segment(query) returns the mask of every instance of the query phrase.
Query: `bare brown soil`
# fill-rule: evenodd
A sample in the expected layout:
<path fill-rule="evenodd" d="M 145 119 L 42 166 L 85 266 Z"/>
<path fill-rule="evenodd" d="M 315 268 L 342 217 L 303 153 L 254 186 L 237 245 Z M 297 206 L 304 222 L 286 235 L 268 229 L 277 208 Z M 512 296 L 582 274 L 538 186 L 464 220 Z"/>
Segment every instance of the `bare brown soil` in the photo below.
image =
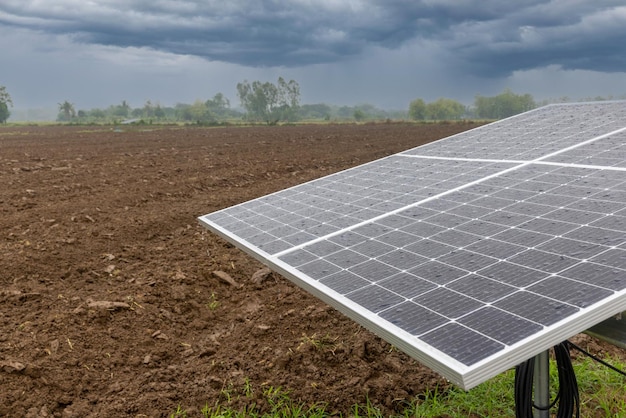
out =
<path fill-rule="evenodd" d="M 281 387 L 297 402 L 327 404 L 327 410 L 349 415 L 352 405 L 369 401 L 387 414 L 402 409 L 404 402 L 437 387 L 447 387 L 445 380 L 274 273 L 261 280 L 251 279 L 263 266 L 198 225 L 197 216 L 476 126 L 465 123 L 433 125 L 388 124 L 219 128 L 203 128 L 15 127 L 0 127 L 0 417 L 167 417 L 180 404 L 194 417 L 203 405 L 229 401 L 238 409 L 253 404 L 264 408 L 263 390 Z M 578 338 L 597 352 L 617 350 L 584 336 Z M 237 283 L 229 283 L 214 272 L 224 272 Z"/>

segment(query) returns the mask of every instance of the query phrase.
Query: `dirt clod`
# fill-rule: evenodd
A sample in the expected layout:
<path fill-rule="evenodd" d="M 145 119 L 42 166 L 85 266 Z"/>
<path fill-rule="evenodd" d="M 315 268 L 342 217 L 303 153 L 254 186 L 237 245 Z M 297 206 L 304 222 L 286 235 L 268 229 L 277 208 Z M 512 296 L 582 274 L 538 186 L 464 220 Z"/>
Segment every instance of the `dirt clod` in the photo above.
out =
<path fill-rule="evenodd" d="M 240 287 L 241 285 L 234 280 L 228 273 L 221 271 L 213 271 L 213 276 L 214 276 L 221 280 L 221 281 L 234 287 Z"/>
<path fill-rule="evenodd" d="M 251 278 L 251 281 L 256 284 L 260 284 L 262 283 L 269 278 L 272 272 L 269 268 L 265 267 L 260 269 L 255 272 L 254 273 Z"/>
<path fill-rule="evenodd" d="M 25 365 L 19 362 L 10 360 L 8 360 L 0 362 L 0 370 L 4 371 L 6 373 L 12 373 L 21 372 L 26 369 Z"/>
<path fill-rule="evenodd" d="M 124 302 L 106 301 L 96 301 L 88 300 L 86 305 L 90 308 L 97 309 L 113 310 L 124 309 L 130 309 L 130 305 Z"/>

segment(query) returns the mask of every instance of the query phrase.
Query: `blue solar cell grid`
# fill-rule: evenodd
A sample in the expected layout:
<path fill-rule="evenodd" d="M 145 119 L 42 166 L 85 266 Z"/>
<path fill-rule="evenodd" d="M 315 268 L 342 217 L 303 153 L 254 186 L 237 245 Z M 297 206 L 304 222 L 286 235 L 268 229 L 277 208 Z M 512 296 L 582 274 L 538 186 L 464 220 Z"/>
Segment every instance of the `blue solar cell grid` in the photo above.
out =
<path fill-rule="evenodd" d="M 269 254 L 275 254 L 389 213 L 498 172 L 511 164 L 438 160 L 425 160 L 394 156 L 314 181 L 227 209 L 205 217 Z"/>

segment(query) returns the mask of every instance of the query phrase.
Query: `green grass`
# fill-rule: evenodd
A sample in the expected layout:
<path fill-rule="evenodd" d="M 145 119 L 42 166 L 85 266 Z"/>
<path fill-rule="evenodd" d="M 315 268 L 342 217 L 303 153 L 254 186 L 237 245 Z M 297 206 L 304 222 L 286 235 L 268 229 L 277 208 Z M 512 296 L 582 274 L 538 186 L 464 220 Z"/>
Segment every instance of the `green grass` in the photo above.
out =
<path fill-rule="evenodd" d="M 342 416 L 353 418 L 387 418 L 378 407 L 367 400 L 365 405 L 354 405 L 352 409 L 341 414 L 328 412 L 323 403 L 308 405 L 295 402 L 290 398 L 288 392 L 280 388 L 267 387 L 262 389 L 262 409 L 252 401 L 255 390 L 248 379 L 241 389 L 230 387 L 222 391 L 222 399 L 211 406 L 205 405 L 198 415 L 191 416 L 180 406 L 171 414 L 170 418 L 242 418 L 317 418 Z M 435 388 L 431 391 L 406 404 L 403 412 L 392 417 L 397 418 L 425 418 L 514 417 L 514 371 L 510 370 L 495 377 L 468 392 L 452 387 L 441 391 Z M 581 401 L 581 418 L 609 417 L 626 418 L 626 378 L 612 370 L 587 358 L 574 361 Z M 229 405 L 235 400 L 243 397 L 251 401 L 245 408 L 236 410 Z M 552 390 L 556 389 L 556 366 L 552 362 L 551 369 Z M 626 364 L 610 358 L 608 362 L 623 370 L 626 369 Z"/>
<path fill-rule="evenodd" d="M 207 307 L 211 310 L 216 310 L 219 306 L 219 300 L 218 302 L 216 293 L 212 292 L 211 293 L 211 294 L 209 302 L 207 303 Z"/>
<path fill-rule="evenodd" d="M 242 396 L 247 398 L 251 401 L 253 397 L 254 390 L 247 379 L 241 390 L 235 390 L 232 386 L 222 391 L 222 395 L 223 401 L 211 406 L 207 404 L 201 409 L 199 417 L 206 418 L 322 418 L 331 416 L 325 410 L 325 406 L 321 404 L 307 405 L 295 402 L 289 397 L 288 392 L 279 388 L 267 387 L 263 389 L 263 399 L 266 406 L 262 410 L 253 402 L 241 409 L 230 408 L 229 404 Z M 179 405 L 169 418 L 193 418 Z"/>
<path fill-rule="evenodd" d="M 404 417 L 426 418 L 445 417 L 458 418 L 471 416 L 482 417 L 514 417 L 514 370 L 510 370 L 480 385 L 468 392 L 455 388 L 450 389 L 444 393 L 433 392 L 425 395 L 423 399 L 411 404 L 405 412 Z M 599 364 L 588 358 L 584 358 L 573 362 L 578 383 L 581 402 L 581 418 L 604 417 L 626 417 L 626 378 L 604 366 Z M 551 361 L 551 387 L 552 391 L 557 389 L 556 383 L 558 378 L 555 364 Z M 626 364 L 615 360 L 608 361 L 622 370 L 626 369 Z"/>

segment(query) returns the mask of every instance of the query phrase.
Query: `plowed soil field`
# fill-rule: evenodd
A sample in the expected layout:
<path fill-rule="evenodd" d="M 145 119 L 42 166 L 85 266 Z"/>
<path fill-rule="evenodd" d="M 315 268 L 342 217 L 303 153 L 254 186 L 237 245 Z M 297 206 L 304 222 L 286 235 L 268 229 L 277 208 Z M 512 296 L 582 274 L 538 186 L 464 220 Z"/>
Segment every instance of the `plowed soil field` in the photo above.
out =
<path fill-rule="evenodd" d="M 198 225 L 198 216 L 474 127 L 472 123 L 419 125 L 395 124 L 207 128 L 191 127 L 125 128 L 52 126 L 0 127 L 0 417 L 167 417 L 181 404 L 191 416 L 198 416 L 201 406 L 223 402 L 239 408 L 254 404 L 264 409 L 264 390 L 283 388 L 295 402 L 327 404 L 327 410 L 349 415 L 352 405 L 369 401 L 387 414 L 402 409 L 404 402 L 438 386 L 440 390 L 448 385 L 442 378 L 274 273 L 252 279 L 264 266 Z M 584 336 L 597 353 L 615 349 Z"/>

